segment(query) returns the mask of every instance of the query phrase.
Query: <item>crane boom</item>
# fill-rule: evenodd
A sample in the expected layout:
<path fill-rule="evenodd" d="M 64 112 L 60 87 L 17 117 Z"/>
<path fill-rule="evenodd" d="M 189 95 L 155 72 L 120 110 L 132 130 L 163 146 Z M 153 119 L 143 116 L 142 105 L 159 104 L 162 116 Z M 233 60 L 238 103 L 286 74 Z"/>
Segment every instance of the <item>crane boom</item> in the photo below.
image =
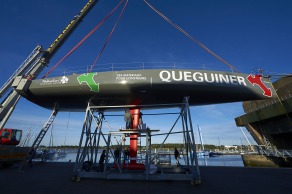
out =
<path fill-rule="evenodd" d="M 29 68 L 34 60 L 39 56 L 42 51 L 42 47 L 38 45 L 32 52 L 24 61 L 15 71 L 2 87 L 1 86 L 0 93 L 0 98 L 10 89 L 14 79 L 18 76 L 23 75 L 25 71 Z"/>
<path fill-rule="evenodd" d="M 99 0 L 89 0 L 88 2 L 79 13 L 78 15 L 74 16 L 73 20 L 71 21 L 61 33 L 53 42 L 48 48 L 41 58 L 36 66 L 30 73 L 32 75 L 36 78 L 49 62 L 49 61 L 58 50 L 78 26 L 82 20 Z"/>
<path fill-rule="evenodd" d="M 14 87 L 14 91 L 11 91 L 1 103 L 0 106 L 0 129 L 2 129 L 6 123 L 13 111 L 21 96 L 16 91 L 22 91 L 22 90 L 26 91 L 29 87 L 31 80 L 37 78 L 44 68 L 48 65 L 49 61 L 63 44 L 77 27 L 89 12 L 99 0 L 89 0 L 86 4 L 81 10 L 66 27 L 61 33 L 45 51 L 42 48 L 38 46 L 33 52 L 16 71 L 3 86 L 0 91 L 0 97 L 4 95 L 12 85 L 13 89 Z"/>

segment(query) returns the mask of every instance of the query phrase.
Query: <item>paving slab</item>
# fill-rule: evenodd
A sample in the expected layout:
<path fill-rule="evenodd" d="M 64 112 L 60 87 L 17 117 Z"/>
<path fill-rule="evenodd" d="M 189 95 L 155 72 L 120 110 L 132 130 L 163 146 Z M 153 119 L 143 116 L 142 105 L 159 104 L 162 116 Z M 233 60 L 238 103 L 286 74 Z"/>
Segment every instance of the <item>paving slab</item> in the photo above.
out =
<path fill-rule="evenodd" d="M 49 163 L 42 163 L 36 164 L 31 168 L 26 169 L 22 171 L 18 170 L 18 166 L 13 166 L 7 169 L 0 167 L 0 183 L 1 193 L 18 194 L 22 193 L 37 194 L 56 194 L 60 193 L 65 194 L 109 193 L 152 194 L 158 193 L 177 194 L 200 193 L 239 194 L 243 193 L 250 194 L 274 194 L 278 193 L 285 194 L 292 194 L 292 168 L 257 168 L 235 167 L 213 167 L 215 166 L 200 167 L 202 183 L 199 185 L 193 185 L 188 181 L 173 181 L 119 180 L 110 180 L 83 178 L 78 182 L 72 182 L 72 178 L 74 163 L 68 163 L 53 162 Z"/>

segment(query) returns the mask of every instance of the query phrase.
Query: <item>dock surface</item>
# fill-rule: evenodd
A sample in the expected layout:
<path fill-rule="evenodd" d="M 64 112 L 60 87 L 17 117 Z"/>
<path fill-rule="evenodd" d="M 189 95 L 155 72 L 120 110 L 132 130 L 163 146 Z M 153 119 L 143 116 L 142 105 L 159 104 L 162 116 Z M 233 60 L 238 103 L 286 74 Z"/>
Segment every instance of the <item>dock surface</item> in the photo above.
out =
<path fill-rule="evenodd" d="M 194 193 L 223 194 L 234 193 L 238 194 L 243 193 L 249 194 L 251 193 L 256 194 L 260 193 L 267 194 L 273 194 L 277 193 L 286 194 L 292 194 L 292 168 L 256 168 L 234 167 L 217 167 L 211 166 L 205 167 L 200 167 L 202 183 L 199 185 L 191 185 L 189 181 L 147 181 L 111 180 L 107 180 L 83 178 L 78 182 L 71 182 L 73 171 L 74 163 L 50 162 L 52 163 L 42 163 L 36 164 L 31 168 L 24 169 L 23 171 L 19 171 L 17 166 L 13 166 L 9 168 L 0 168 L 0 183 L 1 193 L 5 193 L 16 194 L 20 193 L 41 194 L 56 194 L 60 193 L 73 194 L 101 193 L 105 194 L 112 193 L 155 194 L 153 193 L 181 194 Z"/>

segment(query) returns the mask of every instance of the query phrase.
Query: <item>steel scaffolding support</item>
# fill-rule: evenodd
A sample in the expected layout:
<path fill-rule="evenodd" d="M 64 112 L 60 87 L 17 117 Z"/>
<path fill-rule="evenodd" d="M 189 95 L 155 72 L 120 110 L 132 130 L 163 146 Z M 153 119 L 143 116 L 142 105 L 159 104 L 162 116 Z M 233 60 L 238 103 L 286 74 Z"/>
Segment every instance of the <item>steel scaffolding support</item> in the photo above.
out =
<path fill-rule="evenodd" d="M 110 130 L 106 130 L 103 123 L 107 123 L 103 110 L 107 109 L 108 112 L 110 108 L 117 110 L 124 110 L 128 108 L 149 108 L 149 106 L 141 106 L 133 107 L 133 105 L 128 105 L 115 107 L 93 106 L 88 105 L 85 116 L 80 139 L 79 146 L 73 173 L 72 181 L 78 181 L 82 178 L 118 179 L 141 180 L 189 180 L 193 184 L 201 184 L 201 179 L 198 161 L 196 151 L 195 141 L 190 111 L 187 96 L 179 106 L 180 110 L 177 119 L 171 128 L 168 133 L 158 133 L 160 130 L 151 130 L 147 128 L 129 130 L 127 129 L 122 129 L 114 131 L 108 126 Z M 144 159 L 136 164 L 132 164 L 129 162 L 132 158 L 122 161 L 118 160 L 112 161 L 115 156 L 113 149 L 123 145 L 117 141 L 117 145 L 112 141 L 112 137 L 119 135 L 125 137 L 130 137 L 131 134 L 136 134 L 141 138 L 145 137 L 145 144 Z M 156 161 L 168 137 L 173 134 L 177 134 L 180 133 L 183 135 L 184 149 L 183 153 L 186 163 L 180 166 L 172 165 L 166 166 L 158 164 Z M 165 137 L 158 150 L 154 152 L 151 147 L 151 138 L 155 136 L 161 136 L 164 135 Z M 103 166 L 101 167 L 98 160 L 100 155 L 100 149 L 105 149 L 106 153 Z M 177 132 L 173 132 L 174 127 L 179 123 L 181 119 L 181 131 Z M 154 109 L 158 105 L 154 105 L 150 108 Z"/>

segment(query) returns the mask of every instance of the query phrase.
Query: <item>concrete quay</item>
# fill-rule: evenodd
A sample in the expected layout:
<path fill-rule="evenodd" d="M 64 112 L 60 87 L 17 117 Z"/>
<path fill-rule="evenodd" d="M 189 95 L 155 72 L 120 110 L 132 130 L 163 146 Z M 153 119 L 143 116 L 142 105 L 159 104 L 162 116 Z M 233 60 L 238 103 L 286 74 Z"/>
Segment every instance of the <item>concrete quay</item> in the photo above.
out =
<path fill-rule="evenodd" d="M 292 168 L 258 168 L 252 167 L 248 168 L 244 167 L 217 167 L 211 166 L 205 167 L 200 167 L 202 183 L 199 185 L 193 185 L 188 181 L 144 181 L 114 180 L 107 180 L 83 178 L 78 182 L 71 182 L 73 171 L 74 163 L 63 163 L 54 162 L 50 163 L 42 163 L 36 164 L 31 168 L 24 169 L 23 171 L 19 171 L 18 165 L 7 169 L 0 167 L 0 183 L 1 193 L 20 194 L 20 193 L 39 194 L 73 194 L 102 193 L 106 194 L 110 193 L 153 194 L 157 193 L 178 194 L 198 193 L 235 194 L 274 194 L 278 193 L 285 194 L 292 194 Z"/>

